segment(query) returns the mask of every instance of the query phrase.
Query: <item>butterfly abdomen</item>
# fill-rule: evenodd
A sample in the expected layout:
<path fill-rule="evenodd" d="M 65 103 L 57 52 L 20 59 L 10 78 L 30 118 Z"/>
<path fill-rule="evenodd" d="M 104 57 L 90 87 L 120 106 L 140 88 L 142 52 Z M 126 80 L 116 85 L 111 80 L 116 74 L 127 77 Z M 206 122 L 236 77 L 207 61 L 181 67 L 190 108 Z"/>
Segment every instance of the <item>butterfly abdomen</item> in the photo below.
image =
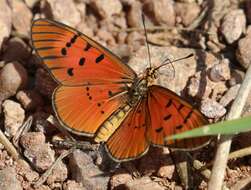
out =
<path fill-rule="evenodd" d="M 109 138 L 121 124 L 131 110 L 133 108 L 129 105 L 124 105 L 126 106 L 122 107 L 119 109 L 108 118 L 100 127 L 94 140 L 96 141 L 94 142 L 106 142 Z"/>

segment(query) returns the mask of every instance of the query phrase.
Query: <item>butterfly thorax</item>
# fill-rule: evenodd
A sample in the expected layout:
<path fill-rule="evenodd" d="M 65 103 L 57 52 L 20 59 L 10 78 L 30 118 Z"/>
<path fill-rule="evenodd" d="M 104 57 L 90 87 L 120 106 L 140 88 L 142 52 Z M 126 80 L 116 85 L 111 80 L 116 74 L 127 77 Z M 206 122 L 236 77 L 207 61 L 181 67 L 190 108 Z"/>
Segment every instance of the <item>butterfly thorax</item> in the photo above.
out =
<path fill-rule="evenodd" d="M 129 99 L 129 104 L 132 106 L 137 103 L 140 99 L 145 97 L 147 96 L 148 86 L 152 85 L 152 84 L 157 77 L 157 71 L 152 68 L 147 68 L 143 76 L 139 78 L 136 78 L 134 82 L 128 92 L 130 98 Z"/>

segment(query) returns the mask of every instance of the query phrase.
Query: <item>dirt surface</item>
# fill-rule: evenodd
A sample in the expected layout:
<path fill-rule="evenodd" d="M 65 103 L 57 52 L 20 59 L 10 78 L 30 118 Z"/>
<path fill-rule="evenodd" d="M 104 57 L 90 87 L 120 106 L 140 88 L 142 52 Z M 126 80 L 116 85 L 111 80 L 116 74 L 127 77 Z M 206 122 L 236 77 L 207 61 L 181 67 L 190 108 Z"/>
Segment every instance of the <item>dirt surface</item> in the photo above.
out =
<path fill-rule="evenodd" d="M 215 142 L 204 148 L 194 152 L 188 156 L 184 153 L 175 153 L 167 148 L 160 148 L 152 147 L 146 155 L 139 159 L 119 164 L 109 159 L 102 145 L 84 143 L 78 148 L 92 149 L 87 151 L 76 150 L 57 163 L 51 172 L 41 184 L 36 183 L 56 160 L 62 154 L 71 147 L 68 142 L 68 148 L 54 143 L 56 139 L 62 139 L 62 134 L 54 122 L 47 121 L 48 117 L 54 115 L 51 105 L 51 96 L 57 84 L 51 77 L 33 49 L 30 36 L 31 25 L 33 19 L 44 18 L 52 19 L 68 25 L 76 29 L 102 44 L 120 57 L 125 63 L 130 65 L 137 73 L 141 73 L 149 65 L 146 44 L 141 15 L 145 14 L 146 26 L 150 48 L 152 64 L 158 66 L 167 58 L 174 60 L 194 53 L 193 57 L 165 66 L 158 71 L 160 76 L 156 83 L 170 89 L 200 109 L 210 122 L 221 121 L 227 113 L 237 93 L 246 71 L 251 62 L 251 0 L 155 0 L 33 0 L 0 0 L 0 101 L 1 105 L 0 118 L 0 129 L 14 146 L 22 158 L 15 160 L 0 139 L 0 190 L 32 189 L 43 190 L 57 189 L 70 190 L 112 189 L 147 190 L 155 190 L 170 189 L 174 190 L 187 189 L 207 189 L 207 179 L 200 171 L 193 168 L 189 163 L 198 160 L 202 165 L 212 163 L 216 146 Z M 251 189 L 251 156 L 241 158 L 235 159 L 229 161 L 225 177 L 225 186 L 230 189 Z M 232 151 L 241 149 L 251 145 L 251 135 L 247 133 L 234 138 Z M 250 115 L 251 101 L 251 96 L 245 107 L 243 115 Z M 29 129 L 20 132 L 30 115 L 34 121 L 27 125 Z M 79 140 L 92 143 L 91 139 L 75 136 Z M 183 168 L 184 162 L 187 167 Z"/>

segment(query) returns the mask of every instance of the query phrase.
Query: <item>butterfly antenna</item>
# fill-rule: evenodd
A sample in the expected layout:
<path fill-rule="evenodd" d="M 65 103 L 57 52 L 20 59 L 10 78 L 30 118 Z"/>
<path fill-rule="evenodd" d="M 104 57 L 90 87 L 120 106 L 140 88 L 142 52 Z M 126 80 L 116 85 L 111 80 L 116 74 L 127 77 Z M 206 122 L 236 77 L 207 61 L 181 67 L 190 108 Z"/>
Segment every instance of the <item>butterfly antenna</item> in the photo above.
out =
<path fill-rule="evenodd" d="M 157 70 L 162 67 L 166 65 L 171 64 L 175 62 L 179 62 L 178 61 L 186 59 L 191 57 L 195 55 L 192 53 L 184 57 L 177 59 L 173 61 L 172 61 L 168 58 L 163 61 L 160 66 L 157 67 L 153 70 Z"/>
<path fill-rule="evenodd" d="M 145 39 L 148 52 L 148 54 L 150 69 L 152 67 L 151 60 L 150 48 L 149 47 L 147 33 L 145 23 L 145 18 L 143 12 L 142 15 L 142 19 L 145 36 Z"/>
<path fill-rule="evenodd" d="M 174 72 L 173 78 L 175 78 L 175 69 L 173 64 L 171 60 L 167 57 L 160 65 L 161 67 L 164 63 L 169 62 L 166 64 L 169 64 L 170 63 Z M 155 70 L 161 68 L 159 67 L 157 68 L 155 68 Z"/>

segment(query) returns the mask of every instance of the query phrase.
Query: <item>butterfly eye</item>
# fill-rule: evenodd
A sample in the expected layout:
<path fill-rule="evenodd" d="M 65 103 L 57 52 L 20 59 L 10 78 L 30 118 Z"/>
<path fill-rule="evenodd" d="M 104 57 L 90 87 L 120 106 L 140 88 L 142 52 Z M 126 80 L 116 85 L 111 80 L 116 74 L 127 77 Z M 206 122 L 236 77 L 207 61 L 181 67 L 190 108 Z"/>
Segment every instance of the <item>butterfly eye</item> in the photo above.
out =
<path fill-rule="evenodd" d="M 157 71 L 155 70 L 154 69 L 152 76 L 153 79 L 157 79 L 159 75 Z"/>

